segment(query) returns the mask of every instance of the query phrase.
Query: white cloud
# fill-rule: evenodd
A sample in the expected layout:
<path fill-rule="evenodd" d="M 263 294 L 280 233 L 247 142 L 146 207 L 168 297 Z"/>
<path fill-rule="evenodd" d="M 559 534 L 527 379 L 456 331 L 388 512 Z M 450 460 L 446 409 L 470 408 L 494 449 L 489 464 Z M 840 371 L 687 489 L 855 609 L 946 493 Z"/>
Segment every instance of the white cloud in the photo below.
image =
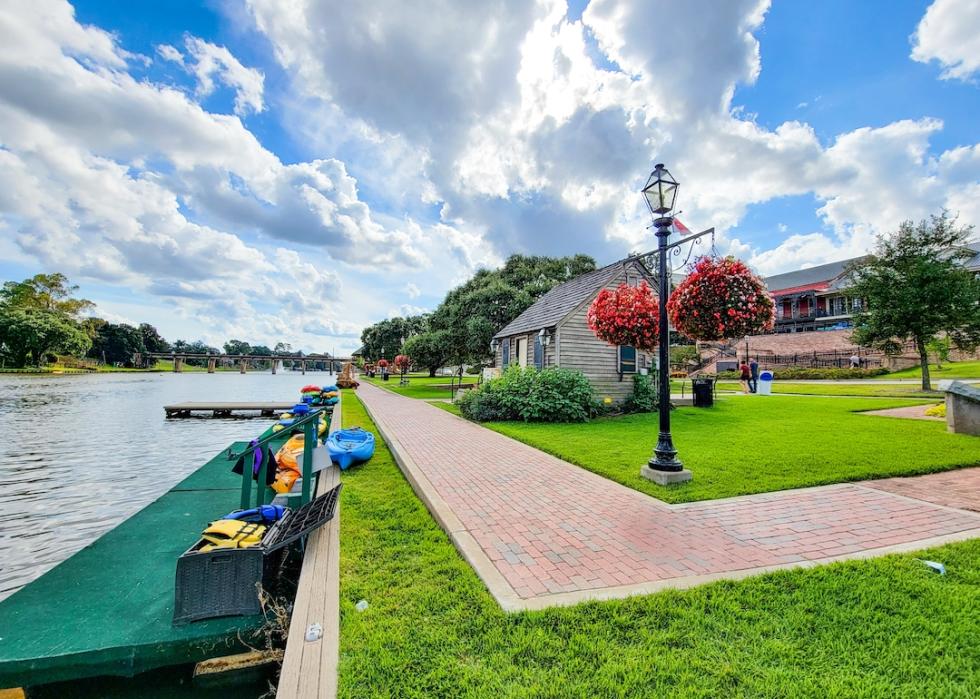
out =
<path fill-rule="evenodd" d="M 433 244 L 435 234 L 410 222 L 386 217 L 387 227 L 376 220 L 342 163 L 331 158 L 286 165 L 257 141 L 236 116 L 209 113 L 176 88 L 136 79 L 126 69 L 131 56 L 107 32 L 77 24 L 67 3 L 41 2 L 38 6 L 19 5 L 0 7 L 0 29 L 6 40 L 0 55 L 0 225 L 3 237 L 46 266 L 72 275 L 124 284 L 135 292 L 170 298 L 175 313 L 218 334 L 225 329 L 258 338 L 257 332 L 290 333 L 287 338 L 302 346 L 301 328 L 278 320 L 281 307 L 315 313 L 324 327 L 349 328 L 335 319 L 341 290 L 336 266 L 345 262 L 411 268 L 427 257 L 417 246 Z M 237 86 L 242 107 L 260 108 L 261 84 L 222 48 L 188 38 L 192 59 L 202 75 Z M 317 251 L 319 266 L 301 259 L 296 251 L 274 246 L 275 240 Z"/>
<path fill-rule="evenodd" d="M 156 47 L 157 53 L 164 59 L 178 64 L 182 66 L 184 65 L 184 58 L 182 53 L 174 46 L 167 44 L 163 44 Z"/>
<path fill-rule="evenodd" d="M 980 68 L 980 3 L 975 0 L 936 0 L 928 8 L 911 39 L 913 45 L 911 55 L 914 60 L 925 63 L 935 60 L 943 67 L 941 78 L 971 80 Z"/>
<path fill-rule="evenodd" d="M 752 206 L 785 196 L 814 194 L 831 232 L 824 234 L 825 257 L 867 248 L 875 233 L 890 229 L 903 219 L 968 201 L 966 194 L 980 178 L 980 167 L 968 162 L 961 182 L 947 181 L 929 152 L 929 137 L 942 127 L 937 119 L 906 121 L 840 134 L 828 148 L 806 122 L 790 121 L 768 130 L 731 104 L 736 84 L 752 85 L 764 65 L 756 33 L 768 9 L 768 0 L 744 0 L 725 4 L 592 0 L 579 21 L 570 21 L 562 0 L 542 0 L 512 8 L 501 0 L 464 13 L 434 2 L 424 10 L 392 1 L 344 6 L 338 18 L 335 4 L 317 0 L 283 9 L 269 0 L 249 2 L 257 27 L 268 36 L 282 65 L 295 73 L 294 89 L 307 115 L 324 114 L 335 143 L 358 143 L 361 152 L 396 150 L 425 167 L 398 170 L 399 191 L 414 185 L 417 199 L 442 201 L 443 221 L 485 240 L 496 256 L 517 250 L 549 254 L 586 251 L 605 261 L 649 242 L 647 215 L 637 192 L 653 161 L 664 160 L 682 180 L 680 206 L 692 224 L 717 227 L 724 248 L 743 251 L 745 244 L 726 236 Z M 684 39 L 666 51 L 649 37 L 650 27 L 663 25 Z M 908 192 L 896 185 L 899 175 L 914 180 L 917 206 L 908 206 Z M 772 252 L 793 260 L 813 245 Z M 469 256 L 479 243 L 460 246 Z M 597 50 L 606 60 L 600 67 L 593 58 Z M 399 166 L 380 168 L 388 175 Z"/>
<path fill-rule="evenodd" d="M 436 0 L 420 3 L 249 0 L 247 18 L 262 33 L 291 82 L 267 98 L 262 70 L 244 66 L 227 48 L 187 35 L 183 46 L 159 45 L 156 54 L 187 69 L 196 84 L 190 91 L 133 76 L 123 38 L 77 23 L 68 4 L 53 1 L 0 8 L 0 229 L 17 251 L 74 275 L 112 281 L 173 303 L 174 316 L 214 337 L 224 334 L 316 344 L 331 336 L 354 341 L 355 325 L 381 318 L 402 301 L 433 295 L 514 251 L 550 254 L 591 253 L 602 262 L 652 244 L 639 188 L 655 161 L 665 161 L 682 182 L 680 206 L 691 229 L 718 228 L 720 250 L 738 252 L 766 272 L 860 254 L 878 233 L 947 205 L 966 223 L 980 223 L 980 145 L 935 152 L 929 143 L 943 125 L 937 118 L 897 121 L 822 138 L 802 119 L 764 128 L 732 101 L 737 85 L 752 86 L 766 63 L 757 36 L 768 11 L 768 0 L 670 2 L 666 0 L 592 0 L 579 20 L 570 20 L 565 0 L 491 0 L 476 4 Z M 798 231 L 769 251 L 739 240 L 732 231 L 750 208 L 785 196 L 814 196 L 825 231 Z M 914 52 L 940 59 L 952 77 L 966 77 L 976 68 L 969 36 L 941 56 L 929 54 L 949 2 L 938 0 L 922 20 Z M 300 157 L 284 164 L 239 118 L 269 109 L 263 120 L 279 119 Z M 198 103 L 223 85 L 235 93 L 235 114 L 212 114 Z M 678 40 L 665 49 L 650 33 L 665 25 Z"/>
<path fill-rule="evenodd" d="M 225 47 L 215 45 L 195 37 L 187 36 L 185 44 L 188 52 L 195 62 L 188 68 L 198 79 L 197 93 L 201 96 L 209 95 L 214 92 L 216 79 L 235 91 L 235 113 L 241 115 L 251 112 L 256 113 L 263 111 L 264 76 L 260 71 L 243 66 Z"/>

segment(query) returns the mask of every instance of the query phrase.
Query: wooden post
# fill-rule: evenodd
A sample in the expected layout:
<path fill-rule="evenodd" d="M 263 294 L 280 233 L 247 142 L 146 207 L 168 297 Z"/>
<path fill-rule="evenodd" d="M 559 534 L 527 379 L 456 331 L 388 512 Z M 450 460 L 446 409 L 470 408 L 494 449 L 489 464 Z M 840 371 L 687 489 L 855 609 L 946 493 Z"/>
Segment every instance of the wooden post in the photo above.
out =
<path fill-rule="evenodd" d="M 302 468 L 302 504 L 305 505 L 310 501 L 311 487 L 313 478 L 312 474 L 313 452 L 317 442 L 317 434 L 318 420 L 312 420 L 305 425 L 304 436 L 304 444 Z"/>
<path fill-rule="evenodd" d="M 252 477 L 253 460 L 254 458 L 252 451 L 245 452 L 242 474 L 242 479 L 240 503 L 240 509 L 248 509 L 249 505 Z"/>
<path fill-rule="evenodd" d="M 209 358 L 208 363 L 208 373 L 211 374 L 215 373 L 216 362 L 216 358 Z"/>
<path fill-rule="evenodd" d="M 274 375 L 278 374 L 277 373 L 277 369 L 278 361 L 275 357 L 272 360 L 272 366 L 271 373 Z"/>

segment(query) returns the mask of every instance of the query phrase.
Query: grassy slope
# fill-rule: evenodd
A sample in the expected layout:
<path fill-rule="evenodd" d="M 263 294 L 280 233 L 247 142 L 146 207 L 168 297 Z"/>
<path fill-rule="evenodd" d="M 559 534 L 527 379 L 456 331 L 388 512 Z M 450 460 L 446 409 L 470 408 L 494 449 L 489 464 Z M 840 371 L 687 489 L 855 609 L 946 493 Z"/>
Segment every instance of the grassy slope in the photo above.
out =
<path fill-rule="evenodd" d="M 763 399 L 732 397 L 718 399 L 713 409 L 680 408 L 672 413 L 672 434 L 681 459 L 694 473 L 694 481 L 665 488 L 640 477 L 640 467 L 649 459 L 657 437 L 657 415 L 652 413 L 597 419 L 585 424 L 491 423 L 484 425 L 626 485 L 669 502 L 683 502 L 878 477 L 924 473 L 980 463 L 980 438 L 947 432 L 944 423 L 886 418 L 853 413 L 857 411 L 916 404 L 920 402 L 871 398 L 837 398 L 774 396 Z"/>
<path fill-rule="evenodd" d="M 980 360 L 944 363 L 941 370 L 937 369 L 934 365 L 930 365 L 930 376 L 933 381 L 948 378 L 980 378 Z M 921 378 L 921 367 L 914 367 L 909 369 L 890 373 L 883 378 L 895 379 L 908 378 Z"/>
<path fill-rule="evenodd" d="M 950 574 L 938 577 L 908 555 L 843 564 L 804 571 L 782 572 L 738 582 L 722 582 L 691 590 L 505 616 L 429 514 L 398 470 L 382 442 L 371 462 L 344 473 L 342 504 L 340 697 L 656 697 L 970 697 L 980 680 L 976 642 L 980 632 L 980 541 L 949 545 L 920 555 L 946 564 Z M 374 427 L 349 391 L 344 404 L 344 424 Z M 364 613 L 353 606 L 362 597 L 371 604 Z"/>

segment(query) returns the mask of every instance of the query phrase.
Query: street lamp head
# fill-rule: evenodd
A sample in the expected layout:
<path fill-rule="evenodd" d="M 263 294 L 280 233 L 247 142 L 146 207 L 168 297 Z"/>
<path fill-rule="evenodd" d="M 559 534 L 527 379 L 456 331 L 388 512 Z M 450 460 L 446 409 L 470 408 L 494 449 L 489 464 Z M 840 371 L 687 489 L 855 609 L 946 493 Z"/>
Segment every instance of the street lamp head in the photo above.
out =
<path fill-rule="evenodd" d="M 668 215 L 673 210 L 679 184 L 662 164 L 657 163 L 642 191 L 643 195 L 652 214 L 657 217 Z"/>

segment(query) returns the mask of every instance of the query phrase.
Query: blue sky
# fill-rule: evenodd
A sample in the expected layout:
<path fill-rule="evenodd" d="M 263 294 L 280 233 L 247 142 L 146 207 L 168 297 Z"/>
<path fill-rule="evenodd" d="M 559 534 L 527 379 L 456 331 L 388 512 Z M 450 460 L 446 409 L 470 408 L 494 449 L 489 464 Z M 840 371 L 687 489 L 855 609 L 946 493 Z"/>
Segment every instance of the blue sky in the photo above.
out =
<path fill-rule="evenodd" d="M 0 92 L 0 275 L 13 280 L 41 271 L 65 271 L 109 320 L 155 323 L 167 337 L 220 342 L 232 336 L 270 344 L 283 340 L 308 350 L 353 350 L 361 327 L 389 315 L 430 310 L 450 287 L 512 253 L 593 254 L 601 263 L 652 245 L 638 190 L 655 161 L 665 161 L 682 184 L 679 204 L 689 228 L 717 227 L 719 249 L 741 256 L 764 275 L 860 254 L 901 221 L 950 208 L 966 224 L 980 223 L 980 8 L 969 0 L 891 3 L 623 0 L 516 0 L 347 3 L 323 0 L 288 6 L 271 0 L 149 3 L 45 0 L 0 9 Z"/>

